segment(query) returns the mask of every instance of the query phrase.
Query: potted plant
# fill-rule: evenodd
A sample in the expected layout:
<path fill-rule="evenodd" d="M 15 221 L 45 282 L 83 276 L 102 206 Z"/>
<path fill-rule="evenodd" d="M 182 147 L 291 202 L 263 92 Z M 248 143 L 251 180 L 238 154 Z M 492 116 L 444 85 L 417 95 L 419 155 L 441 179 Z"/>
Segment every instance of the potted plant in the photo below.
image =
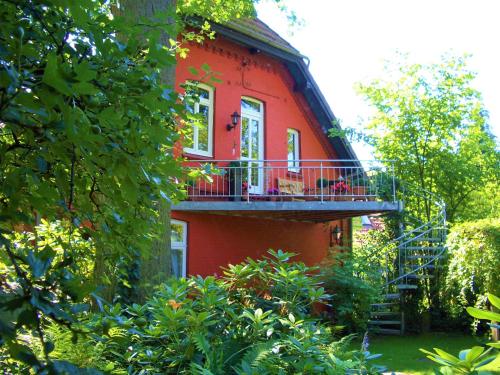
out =
<path fill-rule="evenodd" d="M 351 191 L 353 200 L 364 200 L 362 201 L 368 200 L 367 194 L 371 191 L 370 187 L 371 183 L 370 179 L 366 176 L 362 175 L 363 176 L 353 176 L 350 178 L 351 182 Z"/>
<path fill-rule="evenodd" d="M 316 188 L 318 189 L 310 189 L 310 191 L 312 191 L 314 195 L 320 195 L 329 196 L 330 194 L 330 186 L 333 182 L 329 180 L 324 178 L 318 178 L 316 182 Z"/>
<path fill-rule="evenodd" d="M 332 186 L 332 191 L 334 196 L 334 200 L 347 200 L 351 197 L 350 192 L 351 191 L 350 187 L 344 179 L 341 179 Z"/>
<path fill-rule="evenodd" d="M 226 172 L 228 176 L 227 178 L 229 185 L 229 190 L 230 200 L 237 201 L 241 201 L 243 191 L 242 170 L 242 163 L 239 161 L 230 161 L 226 169 Z"/>
<path fill-rule="evenodd" d="M 273 201 L 277 201 L 277 197 L 278 199 L 280 195 L 280 191 L 278 188 L 272 187 L 267 190 L 268 200 Z"/>

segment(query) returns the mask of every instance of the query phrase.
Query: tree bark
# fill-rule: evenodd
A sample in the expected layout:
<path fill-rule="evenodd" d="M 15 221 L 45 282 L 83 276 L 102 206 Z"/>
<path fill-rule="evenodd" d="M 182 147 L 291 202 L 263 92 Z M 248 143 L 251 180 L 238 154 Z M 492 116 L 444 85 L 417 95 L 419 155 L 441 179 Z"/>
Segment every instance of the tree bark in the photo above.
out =
<path fill-rule="evenodd" d="M 154 286 L 158 285 L 167 280 L 171 275 L 171 204 L 165 200 L 161 200 L 159 204 L 159 219 L 163 229 L 159 239 L 155 241 L 150 254 L 145 254 L 141 255 L 140 264 L 140 284 L 137 293 L 139 302 L 143 302 L 148 295 L 154 290 Z M 175 11 L 178 0 L 122 0 L 121 5 L 124 15 L 132 17 L 138 20 L 143 17 L 152 18 L 159 12 L 171 11 Z M 161 70 L 161 76 L 162 84 L 169 86 L 173 89 L 175 85 L 176 66 L 172 65 Z M 170 44 L 169 39 L 177 39 L 177 35 L 169 35 L 163 32 L 160 38 L 161 44 L 169 46 Z M 168 22 L 172 24 L 176 23 L 173 17 Z"/>
<path fill-rule="evenodd" d="M 139 285 L 132 285 L 138 289 L 131 293 L 133 299 L 137 299 L 137 302 L 143 302 L 154 289 L 154 286 L 158 285 L 167 280 L 171 275 L 171 204 L 165 200 L 159 201 L 159 220 L 162 227 L 162 231 L 159 237 L 154 243 L 150 252 L 146 254 L 141 254 L 139 261 L 140 278 Z M 120 9 L 115 9 L 114 12 L 137 21 L 142 18 L 152 18 L 159 12 L 164 12 L 170 10 L 175 11 L 178 0 L 120 0 Z M 109 275 L 102 249 L 97 248 L 94 272 L 94 278 L 96 283 L 102 285 L 106 275 Z M 173 89 L 175 85 L 175 80 L 176 66 L 172 65 L 161 71 L 161 82 Z M 105 288 L 102 292 L 103 298 L 112 302 L 116 289 L 116 285 L 112 285 Z M 163 44 L 169 46 L 171 38 L 175 40 L 178 36 L 162 33 L 159 41 Z M 172 17 L 168 22 L 174 24 L 176 19 Z"/>

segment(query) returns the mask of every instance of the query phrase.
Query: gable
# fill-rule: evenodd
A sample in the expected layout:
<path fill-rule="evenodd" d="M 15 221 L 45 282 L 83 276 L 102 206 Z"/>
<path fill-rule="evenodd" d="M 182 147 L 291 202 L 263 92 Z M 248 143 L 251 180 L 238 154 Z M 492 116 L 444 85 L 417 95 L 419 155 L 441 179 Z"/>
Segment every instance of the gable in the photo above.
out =
<path fill-rule="evenodd" d="M 235 42 L 253 50 L 257 50 L 281 60 L 295 81 L 295 89 L 302 92 L 308 104 L 312 109 L 317 119 L 323 134 L 327 135 L 329 130 L 333 127 L 340 128 L 332 111 L 327 102 L 309 71 L 306 62 L 307 58 L 301 54 L 287 42 L 260 20 L 256 19 L 231 21 L 224 25 L 213 24 L 213 29 L 220 34 Z M 336 151 L 340 159 L 357 160 L 356 154 L 347 140 L 338 137 L 328 138 L 332 146 Z M 343 163 L 361 166 L 362 165 L 357 161 L 353 163 Z"/>
<path fill-rule="evenodd" d="M 207 41 L 202 45 L 194 43 L 190 44 L 190 51 L 187 59 L 179 61 L 177 72 L 178 83 L 199 79 L 191 73 L 190 67 L 200 68 L 201 64 L 208 64 L 212 71 L 220 72 L 221 83 L 214 84 L 215 109 L 214 126 L 214 159 L 232 159 L 239 151 L 239 129 L 230 132 L 226 131 L 226 125 L 230 120 L 230 115 L 235 111 L 240 112 L 240 101 L 242 97 L 252 98 L 264 104 L 265 142 L 265 159 L 287 159 L 287 129 L 295 129 L 301 133 L 302 150 L 301 159 L 335 159 L 344 158 L 335 148 L 322 130 L 321 125 L 317 120 L 314 111 L 303 94 L 296 90 L 296 81 L 291 75 L 283 61 L 267 54 L 258 53 L 219 35 L 214 41 Z"/>

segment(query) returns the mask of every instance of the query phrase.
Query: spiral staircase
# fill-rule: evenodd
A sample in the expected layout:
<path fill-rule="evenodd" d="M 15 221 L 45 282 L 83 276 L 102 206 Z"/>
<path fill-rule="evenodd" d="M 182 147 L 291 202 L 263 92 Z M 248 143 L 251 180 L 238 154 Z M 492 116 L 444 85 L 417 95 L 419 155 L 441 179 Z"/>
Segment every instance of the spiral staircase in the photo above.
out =
<path fill-rule="evenodd" d="M 412 205 L 418 207 L 426 213 L 427 220 L 421 220 L 404 215 L 401 227 L 402 234 L 388 244 L 384 253 L 386 258 L 385 267 L 381 272 L 384 282 L 384 289 L 381 302 L 371 305 L 370 319 L 368 323 L 369 332 L 384 334 L 401 335 L 405 333 L 405 321 L 404 306 L 407 294 L 414 292 L 426 283 L 427 288 L 431 288 L 439 272 L 446 252 L 446 212 L 444 202 L 430 193 L 421 191 L 409 193 L 407 188 L 403 193 L 403 201 L 411 200 Z"/>

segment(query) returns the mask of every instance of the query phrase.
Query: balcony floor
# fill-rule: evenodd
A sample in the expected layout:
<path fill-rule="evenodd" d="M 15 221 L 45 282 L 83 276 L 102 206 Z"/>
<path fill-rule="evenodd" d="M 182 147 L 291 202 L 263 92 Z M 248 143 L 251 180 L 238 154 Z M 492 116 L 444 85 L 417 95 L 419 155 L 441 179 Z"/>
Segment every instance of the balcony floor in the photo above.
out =
<path fill-rule="evenodd" d="M 259 201 L 184 201 L 172 206 L 172 211 L 177 211 L 234 216 L 242 216 L 256 218 L 277 220 L 311 222 L 317 223 L 326 222 L 334 220 L 378 213 L 384 213 L 402 210 L 402 202 L 370 201 Z"/>

